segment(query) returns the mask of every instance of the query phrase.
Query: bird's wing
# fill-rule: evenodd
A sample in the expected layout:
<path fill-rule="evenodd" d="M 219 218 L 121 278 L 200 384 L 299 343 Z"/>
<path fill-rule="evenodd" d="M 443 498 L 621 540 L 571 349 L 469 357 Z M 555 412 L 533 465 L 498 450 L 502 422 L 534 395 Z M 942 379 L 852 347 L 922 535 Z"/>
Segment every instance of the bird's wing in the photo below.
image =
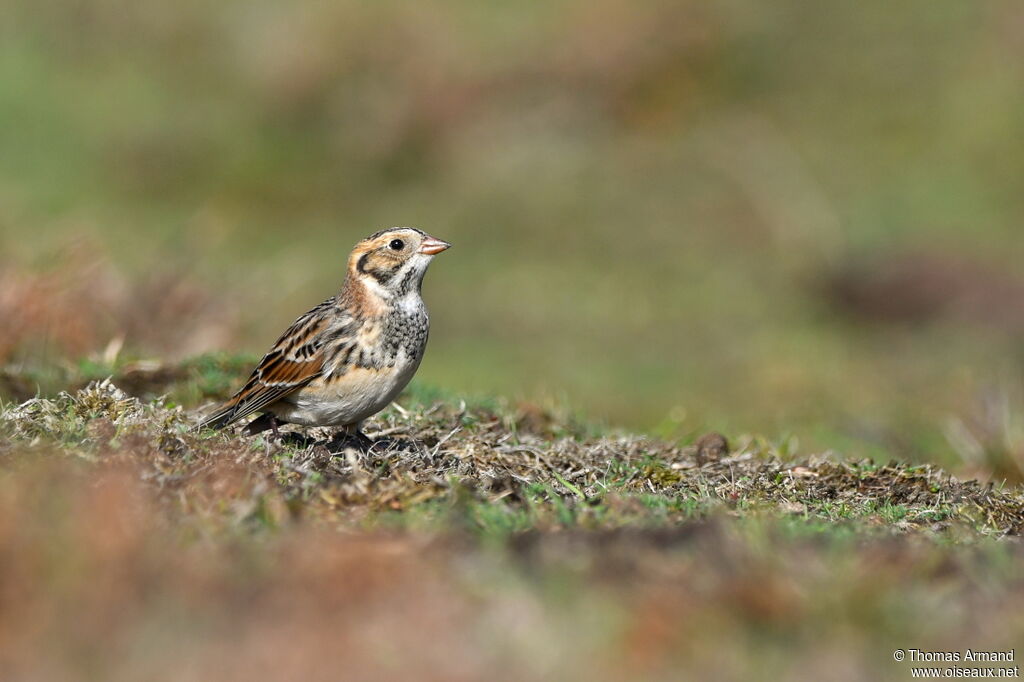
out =
<path fill-rule="evenodd" d="M 338 320 L 339 312 L 332 298 L 302 316 L 285 331 L 272 348 L 262 359 L 245 384 L 225 405 L 202 421 L 196 428 L 222 428 L 265 408 L 308 384 L 324 372 L 324 358 L 321 351 L 327 339 L 336 340 L 354 327 L 353 320 Z"/>

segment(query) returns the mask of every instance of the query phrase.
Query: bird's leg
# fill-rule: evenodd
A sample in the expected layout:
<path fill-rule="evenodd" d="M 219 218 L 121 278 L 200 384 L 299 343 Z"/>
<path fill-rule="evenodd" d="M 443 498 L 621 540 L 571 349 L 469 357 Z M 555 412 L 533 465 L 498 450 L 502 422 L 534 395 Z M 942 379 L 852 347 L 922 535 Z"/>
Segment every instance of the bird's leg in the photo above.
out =
<path fill-rule="evenodd" d="M 373 445 L 375 441 L 371 439 L 362 432 L 358 427 L 353 429 L 353 436 L 362 449 L 368 451 Z"/>
<path fill-rule="evenodd" d="M 341 440 L 350 442 L 363 452 L 368 452 L 374 441 L 365 435 L 360 428 L 361 423 L 344 426 L 339 434 Z"/>
<path fill-rule="evenodd" d="M 275 415 L 271 413 L 265 413 L 248 424 L 244 430 L 244 435 L 255 435 L 269 429 L 272 430 L 273 436 L 280 441 L 281 436 L 279 429 L 279 423 Z"/>

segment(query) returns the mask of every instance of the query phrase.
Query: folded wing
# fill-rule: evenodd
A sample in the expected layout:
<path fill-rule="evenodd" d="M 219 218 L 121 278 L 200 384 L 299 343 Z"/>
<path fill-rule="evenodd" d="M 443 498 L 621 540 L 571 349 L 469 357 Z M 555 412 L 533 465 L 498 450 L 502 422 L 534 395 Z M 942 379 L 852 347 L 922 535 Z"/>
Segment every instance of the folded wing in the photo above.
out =
<path fill-rule="evenodd" d="M 222 407 L 201 421 L 196 428 L 223 428 L 267 407 L 305 386 L 322 375 L 324 370 L 322 348 L 326 340 L 337 338 L 346 325 L 338 320 L 338 312 L 333 299 L 329 299 L 299 318 L 278 340 L 272 349 L 263 358 L 242 388 Z"/>

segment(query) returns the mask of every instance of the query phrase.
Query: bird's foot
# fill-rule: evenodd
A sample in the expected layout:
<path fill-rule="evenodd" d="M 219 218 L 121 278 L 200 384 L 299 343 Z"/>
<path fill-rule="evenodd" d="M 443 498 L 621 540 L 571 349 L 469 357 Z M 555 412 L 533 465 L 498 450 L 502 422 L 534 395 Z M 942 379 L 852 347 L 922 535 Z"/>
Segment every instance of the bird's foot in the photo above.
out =
<path fill-rule="evenodd" d="M 305 447 L 315 443 L 312 439 L 299 433 L 291 432 L 281 432 L 279 428 L 282 423 L 272 413 L 265 413 L 248 424 L 243 430 L 243 434 L 249 436 L 258 434 L 270 430 L 271 432 L 270 440 L 282 445 L 291 445 L 301 447 Z"/>
<path fill-rule="evenodd" d="M 255 435 L 263 432 L 267 430 L 271 430 L 275 438 L 279 440 L 281 436 L 278 426 L 278 422 L 275 416 L 270 413 L 264 413 L 252 421 L 247 424 L 243 430 L 243 434 L 247 436 Z"/>
<path fill-rule="evenodd" d="M 350 448 L 358 451 L 363 454 L 368 454 L 374 446 L 376 442 L 365 435 L 360 429 L 354 427 L 350 427 L 341 430 L 329 441 L 327 445 L 331 452 L 339 454 Z"/>

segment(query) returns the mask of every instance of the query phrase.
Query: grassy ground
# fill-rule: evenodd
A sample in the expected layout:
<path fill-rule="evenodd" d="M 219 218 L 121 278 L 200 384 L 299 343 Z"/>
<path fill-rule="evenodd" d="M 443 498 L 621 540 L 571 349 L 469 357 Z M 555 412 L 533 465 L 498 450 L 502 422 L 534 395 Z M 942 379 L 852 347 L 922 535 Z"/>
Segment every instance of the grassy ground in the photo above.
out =
<path fill-rule="evenodd" d="M 369 424 L 379 443 L 363 454 L 317 431 L 277 441 L 187 430 L 193 414 L 167 401 L 138 401 L 106 381 L 76 391 L 6 406 L 0 419 L 0 584 L 6 587 L 0 623 L 0 671 L 5 679 L 334 679 L 408 678 L 427 679 L 907 679 L 910 665 L 892 661 L 893 649 L 1009 648 L 1024 635 L 1020 534 L 1024 527 L 1024 492 L 958 479 L 930 466 L 858 461 L 791 451 L 788 445 L 709 434 L 688 445 L 602 429 L 531 406 L 488 401 L 470 405 L 418 388 Z M 234 361 L 209 359 L 186 365 L 165 388 L 178 395 L 221 394 Z"/>

